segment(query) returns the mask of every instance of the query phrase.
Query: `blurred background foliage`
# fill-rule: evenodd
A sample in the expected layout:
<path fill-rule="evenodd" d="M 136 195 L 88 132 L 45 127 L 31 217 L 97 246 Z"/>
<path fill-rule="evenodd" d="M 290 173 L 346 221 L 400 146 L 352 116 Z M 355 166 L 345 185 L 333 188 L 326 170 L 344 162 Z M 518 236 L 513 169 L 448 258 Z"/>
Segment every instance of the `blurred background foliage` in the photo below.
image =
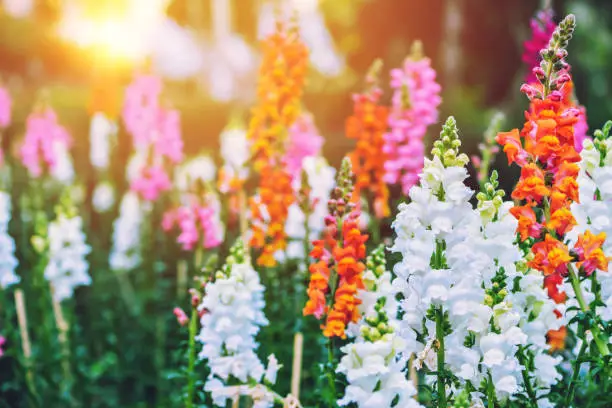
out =
<path fill-rule="evenodd" d="M 578 27 L 569 52 L 579 101 L 586 106 L 591 130 L 600 127 L 611 115 L 612 101 L 608 96 L 612 72 L 612 3 L 608 0 L 569 0 L 546 2 L 531 0 L 498 1 L 482 0 L 340 0 L 315 0 L 335 50 L 344 63 L 341 71 L 332 75 L 312 69 L 303 101 L 305 108 L 312 112 L 320 132 L 325 138 L 324 155 L 336 166 L 354 142 L 344 137 L 344 122 L 352 110 L 351 93 L 362 90 L 364 74 L 374 59 L 382 58 L 387 70 L 400 65 L 414 40 L 420 39 L 437 72 L 443 88 L 442 118 L 452 113 L 457 119 L 467 153 L 474 154 L 493 113 L 501 109 L 507 116 L 504 129 L 520 127 L 527 101 L 518 91 L 526 70 L 521 61 L 522 43 L 530 35 L 529 21 L 539 7 L 551 3 L 558 18 L 571 11 L 577 15 Z M 107 264 L 109 237 L 116 211 L 101 217 L 90 212 L 85 218 L 94 252 L 90 259 L 94 285 L 77 290 L 71 315 L 76 387 L 72 396 L 58 394 L 63 379 L 53 371 L 59 356 L 46 357 L 38 400 L 24 389 L 22 365 L 10 357 L 0 360 L 0 406 L 70 406 L 109 407 L 180 406 L 181 373 L 177 369 L 184 357 L 185 332 L 179 332 L 170 310 L 177 304 L 188 306 L 187 297 L 177 299 L 174 274 L 180 254 L 175 245 L 163 244 L 153 228 L 144 247 L 153 255 L 132 279 L 144 308 L 135 316 L 121 300 Z M 0 13 L 0 76 L 14 97 L 13 122 L 1 138 L 5 151 L 15 151 L 23 134 L 26 117 L 43 91 L 76 141 L 72 152 L 79 176 L 93 188 L 94 178 L 88 159 L 89 105 L 93 94 L 102 95 L 118 116 L 124 87 L 131 81 L 134 72 L 149 68 L 152 64 L 118 57 L 111 52 L 77 46 L 76 39 L 58 35 L 58 29 L 69 5 L 79 3 L 85 16 L 98 19 L 124 14 L 131 0 L 4 0 L 4 12 Z M 221 100 L 211 94 L 208 73 L 225 54 L 214 53 L 213 0 L 171 0 L 164 7 L 169 19 L 193 34 L 197 44 L 204 44 L 208 50 L 196 75 L 166 81 L 166 101 L 181 110 L 183 135 L 187 154 L 195 154 L 202 150 L 218 151 L 218 135 L 233 115 L 240 115 L 246 122 L 254 94 L 257 64 L 244 76 L 237 97 Z M 288 393 L 292 340 L 299 308 L 294 282 L 298 265 L 289 265 L 282 271 L 262 271 L 262 278 L 268 289 L 266 314 L 274 324 L 262 331 L 262 356 L 274 351 L 286 368 L 279 379 L 279 392 Z M 256 52 L 259 14 L 265 0 L 227 0 L 232 12 L 228 27 Z M 131 149 L 131 138 L 121 129 L 112 170 L 116 184 L 123 184 L 125 164 Z M 321 348 L 315 337 L 316 324 L 311 318 L 297 323 L 313 330 L 306 330 L 305 365 L 317 361 Z M 317 372 L 305 369 L 302 400 L 307 407 L 316 395 Z M 28 308 L 32 320 L 50 324 L 44 318 L 44 301 Z M 140 32 L 114 32 L 112 26 L 108 37 L 118 42 L 140 36 Z M 514 182 L 503 158 L 493 166 L 501 171 L 506 188 Z M 13 185 L 15 196 L 27 189 L 25 174 L 16 173 Z M 16 16 L 13 8 L 16 3 L 31 5 L 27 13 Z M 143 12 L 164 0 L 140 0 Z M 439 127 L 430 128 L 429 141 L 439 132 Z M 23 260 L 21 272 L 32 266 Z M 21 249 L 29 246 L 25 241 L 17 244 Z M 20 253 L 20 260 L 28 259 L 27 253 Z M 206 368 L 200 367 L 202 379 Z"/>

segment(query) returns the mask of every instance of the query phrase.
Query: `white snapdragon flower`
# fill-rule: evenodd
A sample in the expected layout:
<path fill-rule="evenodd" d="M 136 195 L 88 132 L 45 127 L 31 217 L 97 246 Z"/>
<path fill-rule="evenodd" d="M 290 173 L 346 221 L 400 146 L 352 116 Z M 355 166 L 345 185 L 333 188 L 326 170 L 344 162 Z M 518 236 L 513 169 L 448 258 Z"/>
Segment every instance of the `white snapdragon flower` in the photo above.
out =
<path fill-rule="evenodd" d="M 141 251 L 141 228 L 145 214 L 143 210 L 142 205 L 136 193 L 130 191 L 125 194 L 121 202 L 119 212 L 119 216 L 113 223 L 113 242 L 109 260 L 112 270 L 128 270 L 137 267 L 142 262 Z"/>
<path fill-rule="evenodd" d="M 8 227 L 11 217 L 11 196 L 6 192 L 0 190 L 0 287 L 4 288 L 17 283 L 20 281 L 20 277 L 16 275 L 15 270 L 18 265 L 18 261 L 15 255 L 15 244 L 14 239 L 8 234 Z"/>
<path fill-rule="evenodd" d="M 327 161 L 322 157 L 318 156 L 311 156 L 304 158 L 302 165 L 307 177 L 310 188 L 310 194 L 309 201 L 312 206 L 312 212 L 308 218 L 309 240 L 318 239 L 324 228 L 324 219 L 328 212 L 327 205 L 331 191 L 335 185 L 335 169 L 328 165 Z M 306 234 L 306 218 L 298 203 L 294 203 L 289 208 L 289 212 L 286 223 L 285 230 L 290 240 L 287 247 L 286 253 L 289 258 L 294 259 L 304 259 L 304 241 Z M 296 185 L 296 190 L 299 190 L 300 186 Z"/>
<path fill-rule="evenodd" d="M 422 343 L 411 341 L 404 353 L 416 355 L 415 367 L 422 368 L 423 363 L 432 371 L 437 371 L 436 349 L 440 319 L 447 328 L 444 333 L 445 353 L 444 366 L 460 379 L 458 386 L 465 392 L 479 388 L 483 384 L 492 384 L 498 401 L 516 398 L 525 388 L 520 360 L 522 353 L 531 353 L 532 357 L 545 361 L 546 343 L 545 336 L 548 330 L 560 327 L 565 322 L 555 315 L 556 304 L 546 295 L 541 274 L 533 275 L 522 266 L 517 266 L 523 257 L 514 243 L 518 221 L 509 213 L 512 203 L 503 203 L 501 192 L 496 191 L 497 175 L 492 175 L 490 184 L 478 196 L 478 207 L 474 210 L 468 201 L 473 193 L 463 184 L 468 175 L 465 168 L 466 158 L 456 151 L 460 145 L 454 121 L 449 118 L 438 141 L 434 142 L 433 159 L 426 160 L 419 186 L 410 189 L 411 202 L 400 206 L 400 212 L 393 224 L 397 237 L 392 250 L 401 253 L 403 259 L 394 267 L 397 277 L 392 284 L 401 298 L 400 304 L 402 311 L 401 336 L 413 338 L 417 332 Z M 530 377 L 539 396 L 543 396 L 558 378 L 545 368 Z M 425 383 L 433 385 L 432 377 L 425 376 Z M 474 401 L 484 397 L 483 393 L 469 398 Z"/>
<path fill-rule="evenodd" d="M 340 349 L 344 354 L 336 370 L 344 374 L 348 382 L 344 397 L 337 402 L 341 407 L 353 403 L 360 407 L 389 407 L 395 399 L 399 400 L 397 406 L 408 407 L 421 407 L 413 398 L 417 392 L 412 382 L 407 379 L 405 370 L 406 364 L 399 353 L 407 347 L 407 341 L 399 335 L 399 324 L 397 320 L 398 304 L 394 296 L 394 290 L 391 284 L 391 274 L 386 269 L 383 247 L 379 247 L 367 259 L 367 269 L 363 276 L 365 289 L 359 290 L 358 296 L 362 302 L 358 307 L 362 317 L 356 324 L 349 324 L 348 333 L 355 340 Z"/>
<path fill-rule="evenodd" d="M 71 297 L 76 286 L 91 285 L 91 278 L 88 273 L 89 265 L 85 257 L 92 250 L 86 242 L 86 238 L 83 229 L 83 223 L 80 216 L 69 217 L 65 214 L 59 213 L 56 219 L 48 225 L 48 263 L 43 274 L 52 286 L 54 298 L 58 301 Z"/>
<path fill-rule="evenodd" d="M 261 385 L 263 380 L 274 384 L 279 366 L 275 356 L 268 357 L 268 367 L 265 368 L 256 353 L 258 346 L 256 337 L 261 327 L 269 324 L 263 312 L 264 305 L 264 288 L 257 273 L 245 259 L 242 245 L 231 249 L 231 260 L 222 271 L 217 272 L 214 282 L 206 284 L 204 297 L 198 308 L 203 314 L 200 321 L 202 327 L 197 339 L 203 346 L 198 358 L 206 360 L 211 372 L 205 384 L 205 390 L 211 393 L 215 406 L 225 406 L 228 399 L 234 398 L 238 395 L 250 395 L 258 407 L 273 407 L 275 395 L 264 386 L 252 386 L 253 382 Z M 238 381 L 240 386 L 228 386 L 230 381 Z"/>
<path fill-rule="evenodd" d="M 97 184 L 93 192 L 92 201 L 93 206 L 96 211 L 100 213 L 106 212 L 111 209 L 115 202 L 115 192 L 113 187 L 110 182 L 107 181 Z"/>
<path fill-rule="evenodd" d="M 205 184 L 215 181 L 216 169 L 214 161 L 208 155 L 201 155 L 185 162 L 176 168 L 174 180 L 174 184 L 178 191 L 184 192 L 188 190 L 189 186 L 199 182 L 200 183 Z"/>
<path fill-rule="evenodd" d="M 53 148 L 56 161 L 50 172 L 52 177 L 56 180 L 64 184 L 69 184 L 73 182 L 75 175 L 72 159 L 69 152 L 68 147 L 65 143 L 57 141 L 53 143 Z"/>
<path fill-rule="evenodd" d="M 117 131 L 117 124 L 111 120 L 102 112 L 97 112 L 92 117 L 90 125 L 90 159 L 91 163 L 97 170 L 106 170 L 109 166 L 111 146 L 111 138 Z"/>
<path fill-rule="evenodd" d="M 236 178 L 245 180 L 248 175 L 248 169 L 246 164 L 250 157 L 250 152 L 247 137 L 247 131 L 243 127 L 235 126 L 231 126 L 221 132 L 220 139 L 220 150 L 224 165 L 223 168 L 225 175 L 229 179 Z"/>

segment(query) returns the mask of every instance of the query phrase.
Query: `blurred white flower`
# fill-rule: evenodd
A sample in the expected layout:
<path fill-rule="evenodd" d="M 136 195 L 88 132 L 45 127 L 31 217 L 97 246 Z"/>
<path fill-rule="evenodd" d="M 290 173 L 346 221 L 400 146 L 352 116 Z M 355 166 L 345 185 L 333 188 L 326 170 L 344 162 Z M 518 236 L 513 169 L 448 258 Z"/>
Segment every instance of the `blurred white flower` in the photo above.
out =
<path fill-rule="evenodd" d="M 110 182 L 102 182 L 97 185 L 94 190 L 92 199 L 92 203 L 95 210 L 100 213 L 106 212 L 111 209 L 115 202 L 115 192 L 113 187 Z"/>
<path fill-rule="evenodd" d="M 108 168 L 109 164 L 111 145 L 111 138 L 117 131 L 117 124 L 106 117 L 104 113 L 98 112 L 93 115 L 90 125 L 90 160 L 93 166 L 99 170 L 103 170 Z"/>
<path fill-rule="evenodd" d="M 92 250 L 87 244 L 80 215 L 69 218 L 61 212 L 55 220 L 48 225 L 48 263 L 44 272 L 45 278 L 52 284 L 54 297 L 58 302 L 71 297 L 76 286 L 91 285 L 91 278 L 88 273 L 89 265 L 85 257 Z"/>
<path fill-rule="evenodd" d="M 0 190 L 0 287 L 3 289 L 20 281 L 20 277 L 16 275 L 15 270 L 18 265 L 18 261 L 15 255 L 15 242 L 8 232 L 8 227 L 11 217 L 11 196 L 6 192 Z"/>

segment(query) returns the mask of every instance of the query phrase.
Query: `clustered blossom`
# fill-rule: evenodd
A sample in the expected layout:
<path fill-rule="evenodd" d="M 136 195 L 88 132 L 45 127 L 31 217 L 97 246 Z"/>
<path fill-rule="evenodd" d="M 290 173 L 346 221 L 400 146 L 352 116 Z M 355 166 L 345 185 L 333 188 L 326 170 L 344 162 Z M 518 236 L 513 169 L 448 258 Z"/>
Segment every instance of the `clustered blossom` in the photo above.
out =
<path fill-rule="evenodd" d="M 144 155 L 145 159 L 139 166 L 137 175 L 131 182 L 131 189 L 136 192 L 146 201 L 155 201 L 161 193 L 169 190 L 172 186 L 168 172 L 167 165 L 179 163 L 183 158 L 183 142 L 181 138 L 180 119 L 178 111 L 163 107 L 159 101 L 162 89 L 162 83 L 159 77 L 151 75 L 142 75 L 135 78 L 126 90 L 123 117 L 126 128 L 132 136 L 136 154 Z"/>
<path fill-rule="evenodd" d="M 31 176 L 37 178 L 47 173 L 60 182 L 67 183 L 71 182 L 74 176 L 74 172 L 69 152 L 72 140 L 66 129 L 59 124 L 56 113 L 49 107 L 44 107 L 36 110 L 28 116 L 25 137 L 19 152 L 21 160 Z"/>
<path fill-rule="evenodd" d="M 113 223 L 113 234 L 112 246 L 109 259 L 110 266 L 114 270 L 128 270 L 136 268 L 142 262 L 141 245 L 141 230 L 145 216 L 141 201 L 136 193 L 132 192 L 127 192 L 122 199 L 119 210 L 119 216 Z"/>
<path fill-rule="evenodd" d="M 572 16 L 568 16 L 555 31 L 547 48 L 541 51 L 543 58 L 541 65 L 533 70 L 542 85 L 524 85 L 521 89 L 530 97 L 530 109 L 526 114 L 526 123 L 521 131 L 515 130 L 499 134 L 497 140 L 502 145 L 510 163 L 517 163 L 521 168 L 521 175 L 511 197 L 523 203 L 510 211 L 518 221 L 517 232 L 520 240 L 530 253 L 528 266 L 543 273 L 549 295 L 559 303 L 564 302 L 567 295 L 559 289 L 565 278 L 572 273 L 574 266 L 587 277 L 597 269 L 607 271 L 608 264 L 606 259 L 602 257 L 600 248 L 606 235 L 596 238 L 588 231 L 578 238 L 571 251 L 564 238 L 578 224 L 571 210 L 572 203 L 579 202 L 578 174 L 580 157 L 578 147 L 582 148 L 583 141 L 578 139 L 574 128 L 582 112 L 570 101 L 571 79 L 564 59 L 567 54 L 565 48 L 572 35 L 575 22 Z"/>
<path fill-rule="evenodd" d="M 264 266 L 272 266 L 276 264 L 274 254 L 286 248 L 286 232 L 284 228 L 290 206 L 295 200 L 292 184 L 292 177 L 284 166 L 283 160 L 288 142 L 287 137 L 288 130 L 298 118 L 300 111 L 300 98 L 302 94 L 308 63 L 308 49 L 300 39 L 297 27 L 288 27 L 279 21 L 275 31 L 262 42 L 263 56 L 258 83 L 258 102 L 253 111 L 247 136 L 251 144 L 250 149 L 255 171 L 259 173 L 259 187 L 258 194 L 251 198 L 251 246 L 262 251 L 256 262 Z"/>
<path fill-rule="evenodd" d="M 346 329 L 349 324 L 357 322 L 360 316 L 357 306 L 362 302 L 356 297 L 358 289 L 363 289 L 362 275 L 364 271 L 365 245 L 368 236 L 362 234 L 359 228 L 359 212 L 351 202 L 352 187 L 350 161 L 344 159 L 338 178 L 337 186 L 333 191 L 329 202 L 330 214 L 326 218 L 326 230 L 322 239 L 313 241 L 313 247 L 310 256 L 316 261 L 309 266 L 310 282 L 307 290 L 308 300 L 303 310 L 303 315 L 313 315 L 319 320 L 325 320 L 323 327 L 323 336 L 346 338 Z"/>
<path fill-rule="evenodd" d="M 94 168 L 98 170 L 103 171 L 108 168 L 110 159 L 112 136 L 116 134 L 117 130 L 117 124 L 108 118 L 104 113 L 98 112 L 92 117 L 90 127 L 90 161 Z"/>
<path fill-rule="evenodd" d="M 4 289 L 11 285 L 18 283 L 21 278 L 14 272 L 19 262 L 15 256 L 15 244 L 14 240 L 9 234 L 8 229 L 11 218 L 11 197 L 6 191 L 0 191 L 0 287 Z"/>
<path fill-rule="evenodd" d="M 384 135 L 384 141 L 383 152 L 388 156 L 384 166 L 384 181 L 390 184 L 400 183 L 405 195 L 418 180 L 418 176 L 423 167 L 424 153 L 424 137 L 428 127 L 438 121 L 438 107 L 441 102 L 441 87 L 436 81 L 436 73 L 431 66 L 431 61 L 421 55 L 419 46 L 415 44 L 415 49 L 410 57 L 405 60 L 402 67 L 391 71 L 391 86 L 394 92 L 392 98 L 392 104 L 388 119 L 389 130 Z"/>
<path fill-rule="evenodd" d="M 531 38 L 523 42 L 523 52 L 522 59 L 528 69 L 525 79 L 526 82 L 530 83 L 538 81 L 535 75 L 532 71 L 533 68 L 539 66 L 541 59 L 539 52 L 546 47 L 557 25 L 553 22 L 553 12 L 551 8 L 546 10 L 540 10 L 530 22 L 531 34 Z"/>
<path fill-rule="evenodd" d="M 4 86 L 0 86 L 0 128 L 4 128 L 8 127 L 11 121 L 11 116 L 12 100 L 10 95 L 8 91 Z"/>
<path fill-rule="evenodd" d="M 415 367 L 420 368 L 424 365 L 431 371 L 448 370 L 456 375 L 462 388 L 483 391 L 482 384 L 490 384 L 495 389 L 495 398 L 501 401 L 516 398 L 524 389 L 522 372 L 524 368 L 518 356 L 527 347 L 544 370 L 555 366 L 558 362 L 545 354 L 546 346 L 543 325 L 561 325 L 555 314 L 555 307 L 542 288 L 542 276 L 519 272 L 516 265 L 522 259 L 519 249 L 513 245 L 516 222 L 509 214 L 510 203 L 503 203 L 495 183 L 487 186 L 486 193 L 478 193 L 478 207 L 475 211 L 469 203 L 472 191 L 465 186 L 467 156 L 458 153 L 459 142 L 454 119 L 449 118 L 444 126 L 440 139 L 434 143 L 433 160 L 426 159 L 419 185 L 410 189 L 411 204 L 400 205 L 400 212 L 393 225 L 398 236 L 392 250 L 401 253 L 403 259 L 395 268 L 397 277 L 393 283 L 394 288 L 403 298 L 400 303 L 402 309 L 401 334 L 406 343 L 405 354 L 416 354 Z M 558 379 L 556 374 L 551 377 L 549 371 L 541 371 L 529 384 L 541 395 Z M 448 389 L 438 383 L 439 393 Z M 520 285 L 522 290 L 515 291 L 515 284 Z"/>
<path fill-rule="evenodd" d="M 289 128 L 289 138 L 284 159 L 285 167 L 294 180 L 298 179 L 303 168 L 303 162 L 308 157 L 312 157 L 319 156 L 324 141 L 322 136 L 319 133 L 314 123 L 314 119 L 312 115 L 308 113 L 302 113 Z"/>
<path fill-rule="evenodd" d="M 185 251 L 191 251 L 198 245 L 206 249 L 214 248 L 221 244 L 223 236 L 223 229 L 220 218 L 220 201 L 210 194 L 202 200 L 198 200 L 195 196 L 189 199 L 190 202 L 168 211 L 164 215 L 162 226 L 165 231 L 169 231 L 176 225 L 179 229 L 181 234 L 177 237 L 177 241 Z"/>
<path fill-rule="evenodd" d="M 355 192 L 352 198 L 358 204 L 363 192 L 370 192 L 372 196 L 374 214 L 379 218 L 390 216 L 389 199 L 389 190 L 384 180 L 385 166 L 387 155 L 383 149 L 385 141 L 384 136 L 387 129 L 387 124 L 389 109 L 381 103 L 382 90 L 376 84 L 378 72 L 381 68 L 378 60 L 373 65 L 366 79 L 368 88 L 365 92 L 353 95 L 353 113 L 346 121 L 346 137 L 357 140 L 355 150 L 349 154 L 356 178 L 355 183 Z"/>
<path fill-rule="evenodd" d="M 210 372 L 203 389 L 211 393 L 213 403 L 217 406 L 225 407 L 227 402 L 241 395 L 250 395 L 255 407 L 264 408 L 274 406 L 275 395 L 265 386 L 275 384 L 278 367 L 275 355 L 269 355 L 267 370 L 263 365 L 256 353 L 258 346 L 256 339 L 259 329 L 269 323 L 263 312 L 265 304 L 263 295 L 265 288 L 260 282 L 259 276 L 245 257 L 244 249 L 240 241 L 231 249 L 225 266 L 215 274 L 215 280 L 205 285 L 203 297 L 198 309 L 202 314 L 200 320 L 202 329 L 196 339 L 203 345 L 199 358 L 207 361 Z"/>
<path fill-rule="evenodd" d="M 48 245 L 48 263 L 44 271 L 44 277 L 52 284 L 54 297 L 58 302 L 71 297 L 76 286 L 91 285 L 91 278 L 88 272 L 89 266 L 85 256 L 92 250 L 86 242 L 86 238 L 83 229 L 83 223 L 82 218 L 74 213 L 74 208 L 69 211 L 59 211 L 55 220 L 49 223 L 47 235 Z"/>
<path fill-rule="evenodd" d="M 328 213 L 327 204 L 331 192 L 335 185 L 335 169 L 329 165 L 323 157 L 319 156 L 315 157 L 304 158 L 302 165 L 306 178 L 301 182 L 298 191 L 307 193 L 296 202 L 290 206 L 285 229 L 290 240 L 286 251 L 287 257 L 294 259 L 303 259 L 308 255 L 304 249 L 304 240 L 310 241 L 320 237 L 325 227 L 325 218 Z"/>
<path fill-rule="evenodd" d="M 344 397 L 337 402 L 341 407 L 354 403 L 359 407 L 389 407 L 396 401 L 396 406 L 414 408 L 422 406 L 413 398 L 417 393 L 413 383 L 408 379 L 405 371 L 406 363 L 403 359 L 399 359 L 398 355 L 405 347 L 404 341 L 399 335 L 399 325 L 397 318 L 398 306 L 391 283 L 391 274 L 386 268 L 384 249 L 380 245 L 368 258 L 366 264 L 367 268 L 363 275 L 364 289 L 358 290 L 358 297 L 362 300 L 358 307 L 362 316 L 357 323 L 349 324 L 349 332 L 355 336 L 355 340 L 340 349 L 344 354 L 337 368 L 337 372 L 345 374 L 348 383 Z"/>
<path fill-rule="evenodd" d="M 612 242 L 608 240 L 603 241 L 604 237 L 612 236 L 612 139 L 609 134 L 612 127 L 612 122 L 607 122 L 603 129 L 595 131 L 594 140 L 584 140 L 584 148 L 581 153 L 580 170 L 578 178 L 580 202 L 572 203 L 571 210 L 577 221 L 577 227 L 567 235 L 571 242 L 577 242 L 582 236 L 583 246 L 583 255 L 585 250 L 591 252 L 591 264 L 608 264 L 612 256 Z M 596 274 L 596 278 L 600 285 L 600 297 L 603 304 L 595 304 L 596 312 L 605 320 L 612 320 L 612 276 L 609 272 Z M 581 287 L 587 298 L 594 298 L 595 294 L 591 290 L 592 286 L 588 280 Z M 585 238 L 595 245 L 590 247 L 584 245 Z M 566 292 L 572 289 L 566 286 Z M 587 269 L 591 269 L 587 263 Z"/>

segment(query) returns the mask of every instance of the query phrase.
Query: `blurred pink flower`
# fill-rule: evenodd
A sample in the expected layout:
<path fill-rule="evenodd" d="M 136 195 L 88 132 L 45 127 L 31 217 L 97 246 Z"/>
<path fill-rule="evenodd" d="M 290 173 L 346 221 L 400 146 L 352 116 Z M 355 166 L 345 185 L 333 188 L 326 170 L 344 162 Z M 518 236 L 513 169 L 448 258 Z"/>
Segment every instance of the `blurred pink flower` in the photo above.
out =
<path fill-rule="evenodd" d="M 30 114 L 27 120 L 25 137 L 19 152 L 23 164 L 28 170 L 31 176 L 36 177 L 40 177 L 45 169 L 54 170 L 58 162 L 56 144 L 62 144 L 66 147 L 70 147 L 72 141 L 66 129 L 57 122 L 57 116 L 51 108 L 47 108 L 42 111 Z"/>
<path fill-rule="evenodd" d="M 574 142 L 576 151 L 580 153 L 583 148 L 583 141 L 587 138 L 588 126 L 587 120 L 586 109 L 584 106 L 579 106 L 580 114 L 578 118 L 578 122 L 574 125 Z"/>
<path fill-rule="evenodd" d="M 384 136 L 385 142 L 382 151 L 390 157 L 385 164 L 385 170 L 384 181 L 390 184 L 400 183 L 405 194 L 418 180 L 418 176 L 422 169 L 424 160 L 424 144 L 423 140 L 428 126 L 435 123 L 438 118 L 438 107 L 441 102 L 440 92 L 442 87 L 436 82 L 436 73 L 431 66 L 428 58 L 414 60 L 407 58 L 402 68 L 391 70 L 391 86 L 394 90 L 391 109 L 388 121 L 390 129 Z"/>
<path fill-rule="evenodd" d="M 184 326 L 189 322 L 189 318 L 183 310 L 183 309 L 179 307 L 174 307 L 173 312 L 180 326 Z"/>
<path fill-rule="evenodd" d="M 153 165 L 155 166 L 145 167 L 141 169 L 139 177 L 135 178 L 132 182 L 130 187 L 132 191 L 137 192 L 145 201 L 155 201 L 163 191 L 171 190 L 171 182 L 168 175 L 162 167 Z"/>
<path fill-rule="evenodd" d="M 122 114 L 126 129 L 132 136 L 136 147 L 146 146 L 151 142 L 152 130 L 156 128 L 157 116 L 159 108 L 159 98 L 162 88 L 162 81 L 160 77 L 152 75 L 141 75 L 136 77 L 130 85 L 126 88 L 125 95 L 124 105 Z"/>
<path fill-rule="evenodd" d="M 162 107 L 159 101 L 163 85 L 160 77 L 152 75 L 141 75 L 136 77 L 126 90 L 123 112 L 123 118 L 126 128 L 132 135 L 134 147 L 138 152 L 144 152 L 147 158 L 147 162 L 141 170 L 141 175 L 133 181 L 131 186 L 132 190 L 139 193 L 145 201 L 155 201 L 162 192 L 169 190 L 172 186 L 168 171 L 169 164 L 177 164 L 183 160 L 183 142 L 181 136 L 181 125 L 179 111 Z"/>
<path fill-rule="evenodd" d="M 200 241 L 202 247 L 207 249 L 219 246 L 222 242 L 223 234 L 220 221 L 220 208 L 212 201 L 205 205 L 201 205 L 194 200 L 191 204 L 182 206 L 168 211 L 164 215 L 162 222 L 162 227 L 166 232 L 177 226 L 180 232 L 176 242 L 186 251 L 192 251 Z"/>
<path fill-rule="evenodd" d="M 284 159 L 285 165 L 288 173 L 295 179 L 299 177 L 301 172 L 303 159 L 310 156 L 316 156 L 320 153 L 323 143 L 323 138 L 319 133 L 314 123 L 313 116 L 307 112 L 298 117 L 294 123 L 289 129 L 289 141 Z"/>
<path fill-rule="evenodd" d="M 527 65 L 527 72 L 525 82 L 530 83 L 537 82 L 537 78 L 533 72 L 533 68 L 539 65 L 541 58 L 539 53 L 541 49 L 546 48 L 553 33 L 556 27 L 556 25 L 553 20 L 553 13 L 551 9 L 539 11 L 534 18 L 531 19 L 530 24 L 532 35 L 531 39 L 528 40 L 523 43 L 524 48 L 522 58 L 523 62 Z"/>
<path fill-rule="evenodd" d="M 0 128 L 6 128 L 10 124 L 11 118 L 11 113 L 12 101 L 9 93 L 6 88 L 0 86 Z"/>

